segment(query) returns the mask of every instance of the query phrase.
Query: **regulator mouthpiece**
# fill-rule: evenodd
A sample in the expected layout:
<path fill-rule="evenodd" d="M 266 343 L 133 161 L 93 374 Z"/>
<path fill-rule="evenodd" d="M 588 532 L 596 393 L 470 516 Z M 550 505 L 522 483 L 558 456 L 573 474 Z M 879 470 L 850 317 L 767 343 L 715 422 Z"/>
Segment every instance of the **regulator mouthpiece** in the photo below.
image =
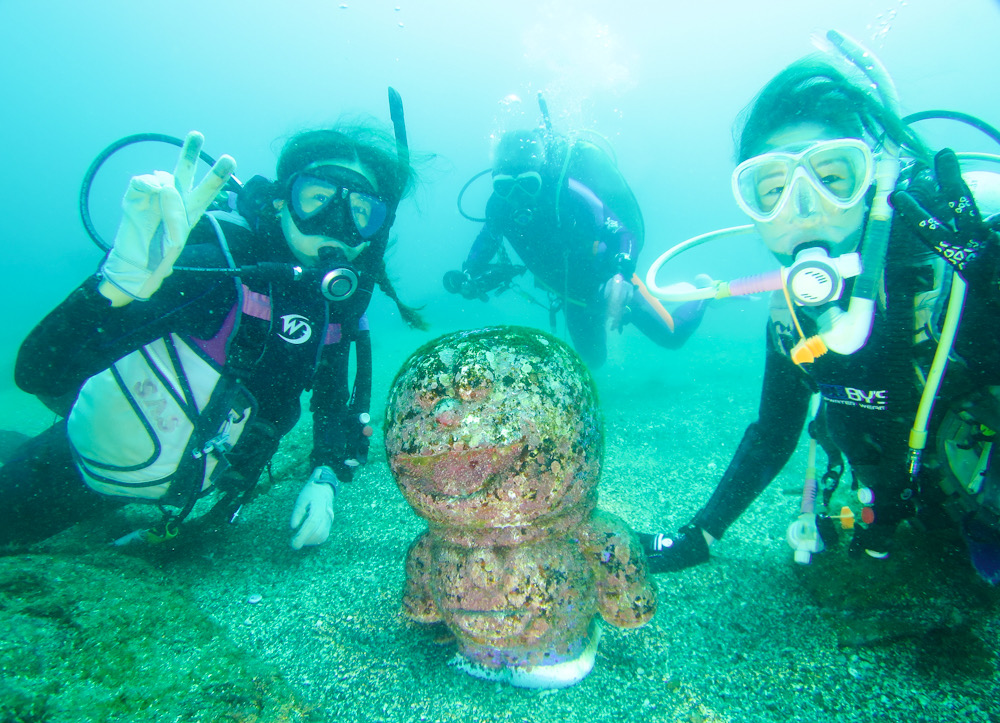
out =
<path fill-rule="evenodd" d="M 320 291 L 327 300 L 334 302 L 344 301 L 350 298 L 356 291 L 359 285 L 359 277 L 356 271 L 348 264 L 342 251 L 333 247 L 321 247 L 317 253 L 323 265 L 334 265 L 331 269 L 324 274 L 320 282 Z"/>
<path fill-rule="evenodd" d="M 856 276 L 861 272 L 860 256 L 856 253 L 845 254 L 835 258 L 830 258 L 825 248 L 813 246 L 799 252 L 791 266 L 786 271 L 785 283 L 789 293 L 797 303 L 803 306 L 818 306 L 840 299 L 844 288 L 844 279 Z"/>
<path fill-rule="evenodd" d="M 533 221 L 533 209 L 526 207 L 515 211 L 512 216 L 514 223 L 520 226 L 527 226 Z"/>

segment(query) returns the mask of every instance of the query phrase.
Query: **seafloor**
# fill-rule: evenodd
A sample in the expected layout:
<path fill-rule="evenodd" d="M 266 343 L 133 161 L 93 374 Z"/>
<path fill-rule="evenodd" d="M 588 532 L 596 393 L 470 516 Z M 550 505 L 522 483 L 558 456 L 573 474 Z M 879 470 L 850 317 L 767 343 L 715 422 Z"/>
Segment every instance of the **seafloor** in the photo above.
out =
<path fill-rule="evenodd" d="M 339 498 L 337 526 L 328 544 L 302 553 L 289 549 L 288 515 L 307 468 L 308 424 L 304 424 L 282 445 L 272 488 L 224 530 L 187 535 L 176 548 L 112 548 L 108 542 L 142 525 L 151 513 L 136 507 L 94 523 L 83 524 L 33 548 L 0 555 L 0 722 L 127 721 L 663 721 L 693 723 L 708 721 L 1000 721 L 1000 593 L 973 575 L 957 542 L 946 532 L 907 527 L 900 532 L 900 551 L 887 561 L 849 561 L 842 548 L 822 554 L 809 566 L 795 565 L 783 535 L 798 506 L 790 490 L 799 487 L 804 465 L 803 451 L 718 546 L 711 564 L 659 578 L 660 607 L 652 623 L 634 632 L 605 628 L 594 672 L 574 689 L 538 693 L 475 680 L 446 665 L 454 649 L 445 631 L 409 625 L 399 614 L 405 550 L 423 528 L 394 485 L 376 434 L 370 463 Z M 597 376 L 607 427 L 600 505 L 643 529 L 681 526 L 709 494 L 757 408 L 760 343 L 728 342 L 705 335 L 673 353 L 629 337 L 631 359 L 612 347 L 611 361 Z M 376 408 L 381 406 L 393 372 L 426 336 L 408 332 L 377 340 Z"/>

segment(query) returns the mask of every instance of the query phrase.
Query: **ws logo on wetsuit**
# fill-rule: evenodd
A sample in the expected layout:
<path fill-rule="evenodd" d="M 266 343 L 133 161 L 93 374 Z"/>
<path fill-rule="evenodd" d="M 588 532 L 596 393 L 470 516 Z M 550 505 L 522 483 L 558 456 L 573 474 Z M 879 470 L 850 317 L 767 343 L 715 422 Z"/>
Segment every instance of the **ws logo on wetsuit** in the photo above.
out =
<path fill-rule="evenodd" d="M 292 344 L 302 344 L 306 342 L 311 338 L 312 328 L 308 319 L 302 315 L 296 314 L 289 314 L 281 317 L 283 325 L 282 333 L 278 334 L 279 338 Z"/>

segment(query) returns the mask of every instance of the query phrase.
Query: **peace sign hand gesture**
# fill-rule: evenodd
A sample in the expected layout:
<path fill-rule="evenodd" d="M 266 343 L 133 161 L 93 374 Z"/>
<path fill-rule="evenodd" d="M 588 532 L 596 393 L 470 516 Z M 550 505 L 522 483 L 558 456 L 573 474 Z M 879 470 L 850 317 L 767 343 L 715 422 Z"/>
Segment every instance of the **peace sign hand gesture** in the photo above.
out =
<path fill-rule="evenodd" d="M 935 156 L 935 174 L 941 199 L 947 204 L 947 212 L 935 215 L 920 204 L 912 194 L 906 191 L 893 192 L 890 199 L 899 216 L 927 246 L 945 259 L 971 287 L 997 283 L 997 256 L 1000 251 L 1000 240 L 983 218 L 968 186 L 962 177 L 958 159 L 952 150 L 944 149 Z"/>
<path fill-rule="evenodd" d="M 229 155 L 223 155 L 198 185 L 194 187 L 194 175 L 204 138 L 200 133 L 192 131 L 186 138 L 173 174 L 160 171 L 132 178 L 122 202 L 123 216 L 112 248 L 102 267 L 103 280 L 98 290 L 116 306 L 122 306 L 134 300 L 148 300 L 172 272 L 174 263 L 184 247 L 190 232 L 235 170 L 236 163 Z"/>

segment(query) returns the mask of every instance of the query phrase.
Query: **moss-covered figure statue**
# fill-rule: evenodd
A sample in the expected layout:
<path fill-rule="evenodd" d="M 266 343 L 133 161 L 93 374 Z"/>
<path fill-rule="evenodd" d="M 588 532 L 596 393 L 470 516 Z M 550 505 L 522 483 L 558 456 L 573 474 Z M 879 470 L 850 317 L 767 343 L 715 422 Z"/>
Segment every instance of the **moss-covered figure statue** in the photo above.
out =
<path fill-rule="evenodd" d="M 551 688 L 573 685 L 592 670 L 599 636 L 596 614 L 612 625 L 629 628 L 644 625 L 655 613 L 657 594 L 635 535 L 621 519 L 595 508 L 603 450 L 603 435 L 593 380 L 580 359 L 564 342 L 537 330 L 517 327 L 497 327 L 446 335 L 420 349 L 404 364 L 392 387 L 386 417 L 385 441 L 388 460 L 402 493 L 430 528 L 409 549 L 403 611 L 409 619 L 422 623 L 444 622 L 457 638 L 459 651 L 453 663 L 469 674 L 522 687 Z"/>

